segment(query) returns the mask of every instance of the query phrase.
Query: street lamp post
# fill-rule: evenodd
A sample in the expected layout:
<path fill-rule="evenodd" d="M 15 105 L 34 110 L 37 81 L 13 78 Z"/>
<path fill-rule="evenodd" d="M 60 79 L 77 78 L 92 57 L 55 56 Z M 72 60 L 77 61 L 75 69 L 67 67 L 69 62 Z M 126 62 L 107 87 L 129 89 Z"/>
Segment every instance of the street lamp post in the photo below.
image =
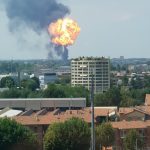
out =
<path fill-rule="evenodd" d="M 136 137 L 136 150 L 138 150 L 138 142 L 137 144 L 138 141 Z"/>
<path fill-rule="evenodd" d="M 95 150 L 95 133 L 94 118 L 94 75 L 92 70 L 91 86 L 91 92 L 90 96 L 91 104 L 91 150 Z"/>

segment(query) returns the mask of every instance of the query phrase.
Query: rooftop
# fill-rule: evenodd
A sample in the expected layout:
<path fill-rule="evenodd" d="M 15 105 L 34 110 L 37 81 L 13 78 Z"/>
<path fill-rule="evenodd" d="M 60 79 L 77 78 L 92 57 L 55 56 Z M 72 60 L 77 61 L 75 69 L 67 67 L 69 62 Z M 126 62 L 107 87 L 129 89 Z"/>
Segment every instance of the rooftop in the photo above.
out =
<path fill-rule="evenodd" d="M 44 108 L 72 108 L 70 107 L 77 108 L 82 108 L 86 107 L 86 98 L 17 98 L 19 99 L 16 98 L 12 99 L 0 99 L 0 108 L 3 109 L 3 108 L 8 107 L 13 108 L 20 109 L 20 108 L 24 110 L 24 109 L 27 110 L 31 109 L 36 110 L 40 110 Z"/>
<path fill-rule="evenodd" d="M 88 123 L 92 122 L 91 121 L 91 108 L 88 107 L 83 109 L 77 110 L 67 110 L 63 111 L 59 109 L 52 111 L 44 112 L 46 113 L 42 115 L 38 115 L 37 116 L 38 112 L 29 114 L 30 115 L 24 116 L 18 116 L 14 117 L 15 120 L 20 123 L 24 125 L 31 125 L 35 124 L 40 125 L 38 124 L 46 125 L 53 124 L 51 123 L 58 122 L 62 122 L 69 119 L 69 118 L 76 117 L 80 118 L 84 120 Z M 95 123 L 96 121 L 96 117 L 98 116 L 102 116 L 106 117 L 115 109 L 109 108 L 96 108 L 95 111 Z"/>
<path fill-rule="evenodd" d="M 125 115 L 130 113 L 134 111 L 138 111 L 143 113 L 146 114 L 150 115 L 150 106 L 137 106 L 135 107 L 120 107 L 119 110 L 118 114 L 121 115 Z"/>
<path fill-rule="evenodd" d="M 147 128 L 149 125 L 150 127 L 150 120 L 146 121 L 125 121 L 111 122 L 111 123 L 113 127 L 113 128 L 122 129 L 134 129 Z"/>
<path fill-rule="evenodd" d="M 108 60 L 110 58 L 100 57 L 86 57 L 82 56 L 84 57 L 80 57 L 72 59 L 72 61 L 76 61 L 85 60 Z"/>

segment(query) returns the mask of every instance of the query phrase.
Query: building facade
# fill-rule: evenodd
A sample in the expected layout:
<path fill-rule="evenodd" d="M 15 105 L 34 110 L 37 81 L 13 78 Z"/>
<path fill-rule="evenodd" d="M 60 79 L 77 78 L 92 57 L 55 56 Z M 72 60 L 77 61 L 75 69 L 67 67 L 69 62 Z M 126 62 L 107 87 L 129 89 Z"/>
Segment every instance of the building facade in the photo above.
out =
<path fill-rule="evenodd" d="M 44 85 L 49 83 L 53 83 L 57 80 L 57 76 L 56 73 L 44 73 L 44 74 L 39 76 L 40 85 Z"/>
<path fill-rule="evenodd" d="M 26 110 L 31 110 L 35 111 L 43 109 L 53 109 L 51 110 L 58 108 L 65 108 L 69 109 L 76 108 L 74 109 L 81 108 L 85 108 L 86 106 L 86 98 L 28 98 L 8 99 L 4 98 L 6 99 L 0 99 L 0 110 L 5 108 L 8 107 L 13 109 Z M 1 115 L 1 110 L 0 113 Z"/>
<path fill-rule="evenodd" d="M 107 91 L 110 87 L 110 59 L 102 57 L 78 57 L 80 58 L 72 59 L 71 64 L 71 85 L 74 86 L 81 85 L 85 87 L 89 90 L 90 90 L 91 86 L 92 75 L 93 73 L 94 83 L 94 91 L 95 93 L 99 93 Z"/>

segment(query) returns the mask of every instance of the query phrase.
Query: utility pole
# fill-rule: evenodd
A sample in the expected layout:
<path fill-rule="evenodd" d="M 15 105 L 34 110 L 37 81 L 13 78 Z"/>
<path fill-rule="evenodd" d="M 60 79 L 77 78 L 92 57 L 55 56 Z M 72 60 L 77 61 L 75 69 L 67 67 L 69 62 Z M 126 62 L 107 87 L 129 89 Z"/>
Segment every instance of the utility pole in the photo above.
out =
<path fill-rule="evenodd" d="M 136 137 L 136 150 L 138 150 L 138 142 L 137 144 L 138 140 Z"/>
<path fill-rule="evenodd" d="M 91 150 L 95 150 L 95 133 L 94 118 L 94 77 L 93 70 L 92 70 L 91 85 L 91 92 L 90 96 L 91 104 Z"/>
<path fill-rule="evenodd" d="M 18 70 L 18 86 L 20 90 L 21 88 L 21 83 L 20 74 L 20 70 Z"/>

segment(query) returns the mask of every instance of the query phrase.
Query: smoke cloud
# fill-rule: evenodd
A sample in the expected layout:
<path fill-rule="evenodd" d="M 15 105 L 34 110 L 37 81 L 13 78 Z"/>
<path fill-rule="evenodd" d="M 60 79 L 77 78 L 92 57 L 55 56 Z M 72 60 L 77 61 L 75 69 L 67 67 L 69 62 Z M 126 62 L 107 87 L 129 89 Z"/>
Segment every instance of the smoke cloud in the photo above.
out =
<path fill-rule="evenodd" d="M 58 45 L 55 45 L 54 48 L 57 53 L 57 55 L 61 57 L 62 60 L 67 60 L 68 58 L 68 51 L 67 47 Z"/>
<path fill-rule="evenodd" d="M 58 57 L 59 58 L 65 61 L 68 59 L 68 51 L 67 47 L 59 45 L 56 45 L 52 43 L 51 46 L 49 45 L 46 46 L 48 47 L 52 50 L 50 51 L 49 51 L 48 55 L 48 59 L 54 59 L 55 58 L 53 52 L 54 49 L 55 53 Z"/>
<path fill-rule="evenodd" d="M 59 18 L 63 18 L 65 15 L 70 13 L 69 9 L 64 5 L 60 3 L 59 3 L 55 0 L 12 0 L 5 0 L 3 1 L 6 11 L 6 13 L 9 19 L 9 27 L 10 31 L 14 32 L 15 31 L 23 26 L 26 26 L 31 29 L 35 31 L 40 37 L 40 33 L 43 32 L 47 32 L 47 28 L 50 23 L 53 22 Z M 62 55 L 68 54 L 64 48 L 63 50 L 58 47 L 55 47 L 54 49 L 56 54 L 59 56 L 61 55 L 62 58 L 66 57 Z M 45 47 L 47 47 L 46 44 Z"/>

